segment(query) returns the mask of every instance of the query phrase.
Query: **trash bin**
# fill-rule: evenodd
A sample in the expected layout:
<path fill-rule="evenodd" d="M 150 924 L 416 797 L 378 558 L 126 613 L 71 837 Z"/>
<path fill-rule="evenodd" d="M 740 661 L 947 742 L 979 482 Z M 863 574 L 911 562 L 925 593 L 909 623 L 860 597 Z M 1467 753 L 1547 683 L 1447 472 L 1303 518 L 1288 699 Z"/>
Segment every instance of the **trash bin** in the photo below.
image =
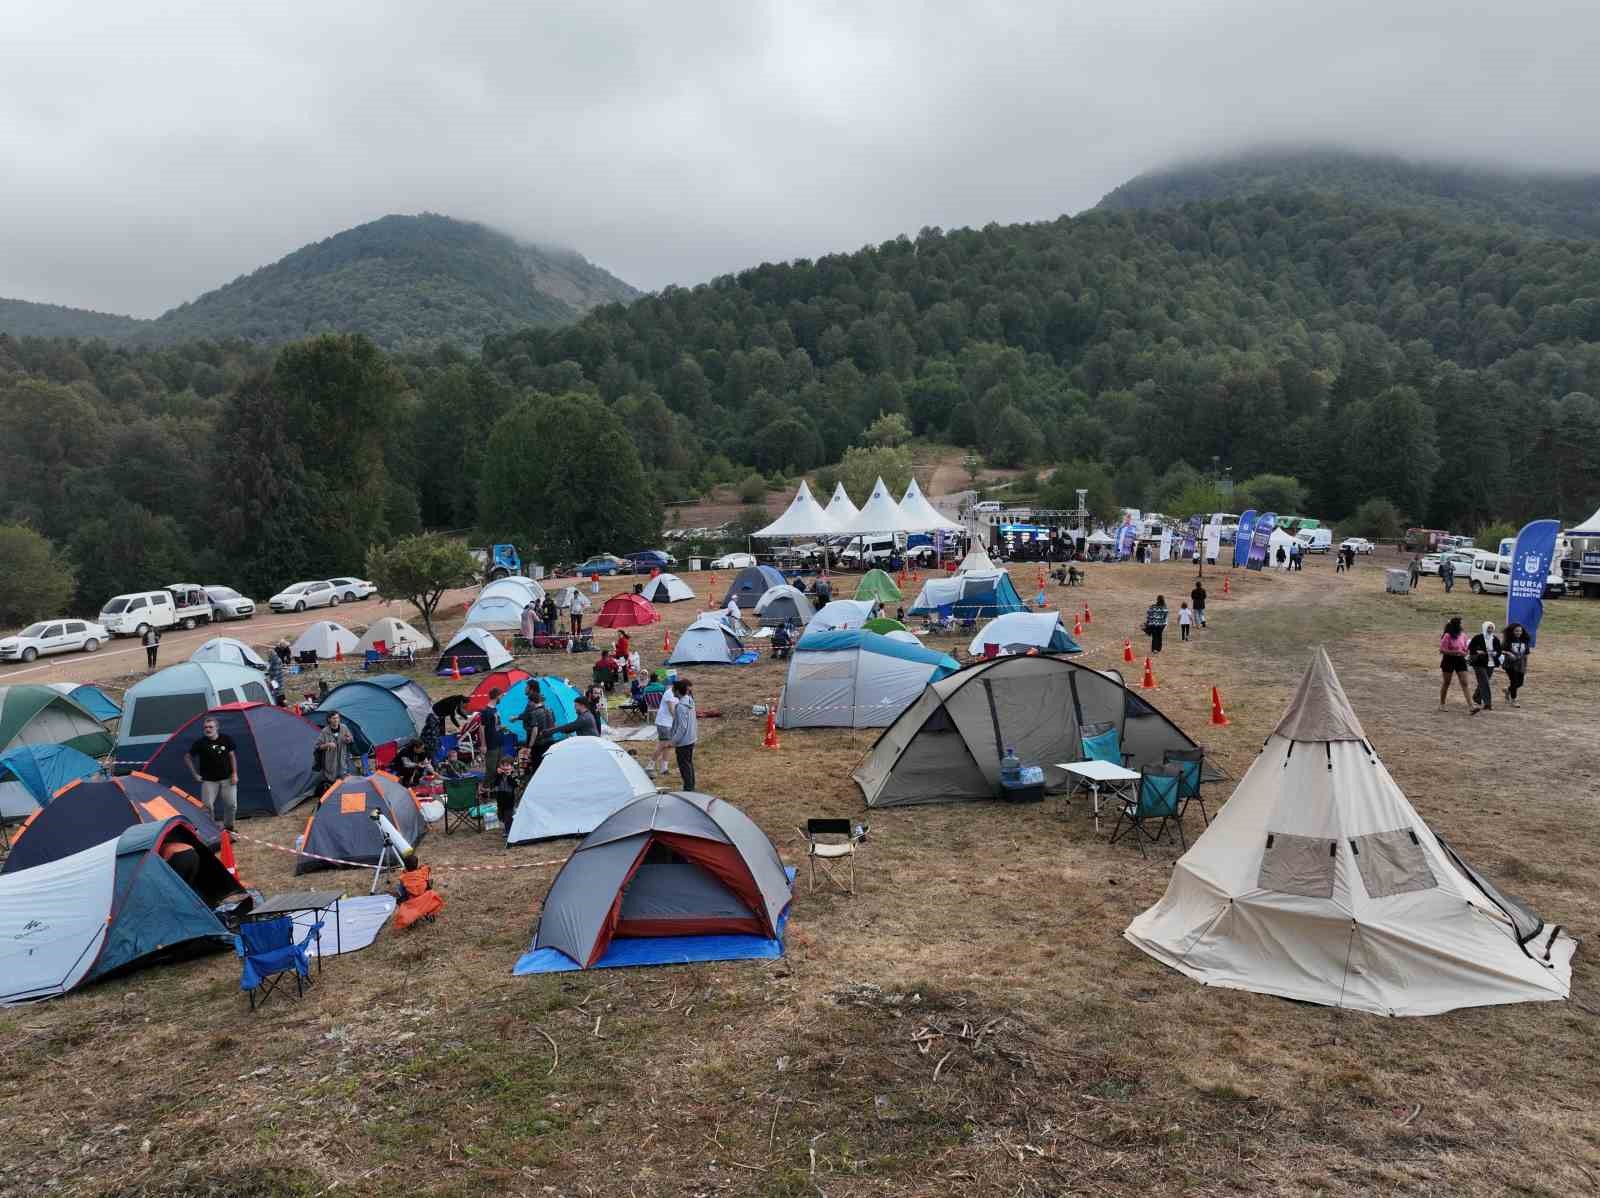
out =
<path fill-rule="evenodd" d="M 698 557 L 690 557 L 688 567 L 690 572 L 700 572 L 703 568 L 702 563 L 702 559 Z"/>
<path fill-rule="evenodd" d="M 1405 569 L 1391 569 L 1385 569 L 1385 589 L 1387 593 L 1396 594 L 1409 594 L 1409 571 Z"/>

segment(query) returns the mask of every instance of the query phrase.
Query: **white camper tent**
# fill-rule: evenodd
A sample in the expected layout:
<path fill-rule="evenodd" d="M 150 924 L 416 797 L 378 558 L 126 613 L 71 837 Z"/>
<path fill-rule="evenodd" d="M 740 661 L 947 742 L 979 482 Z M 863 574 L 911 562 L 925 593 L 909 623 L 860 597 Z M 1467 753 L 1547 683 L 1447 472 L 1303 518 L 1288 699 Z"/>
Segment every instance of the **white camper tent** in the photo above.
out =
<path fill-rule="evenodd" d="M 243 641 L 230 637 L 213 637 L 200 646 L 189 657 L 190 662 L 207 662 L 250 667 L 265 672 L 269 665 L 256 651 Z"/>
<path fill-rule="evenodd" d="M 309 651 L 314 651 L 319 659 L 330 660 L 344 654 L 354 654 L 360 639 L 347 628 L 335 621 L 323 620 L 315 623 L 300 634 L 291 645 L 291 651 L 296 656 Z"/>
<path fill-rule="evenodd" d="M 1218 815 L 1177 864 L 1164 897 L 1130 924 L 1124 937 L 1145 952 L 1201 983 L 1384 1015 L 1425 1015 L 1462 1007 L 1567 998 L 1575 942 L 1481 878 L 1422 820 L 1373 751 L 1324 651 L 1318 649 L 1278 727 Z"/>
<path fill-rule="evenodd" d="M 382 617 L 371 625 L 361 638 L 357 647 L 362 653 L 373 649 L 381 641 L 391 655 L 408 651 L 415 652 L 433 648 L 435 642 L 424 633 L 403 620 L 392 617 Z"/>
<path fill-rule="evenodd" d="M 671 603 L 695 599 L 695 595 L 691 588 L 675 574 L 663 573 L 652 578 L 644 584 L 642 594 L 645 599 L 653 604 Z"/>
<path fill-rule="evenodd" d="M 543 587 L 536 581 L 522 576 L 509 576 L 494 581 L 485 586 L 466 614 L 462 625 L 479 627 L 494 631 L 520 630 L 523 611 L 529 603 L 542 604 L 545 594 Z"/>
<path fill-rule="evenodd" d="M 554 837 L 587 835 L 614 812 L 636 798 L 656 792 L 655 783 L 621 746 L 605 738 L 582 736 L 565 738 L 549 748 L 522 794 L 507 837 L 508 845 Z"/>
<path fill-rule="evenodd" d="M 701 614 L 680 636 L 667 660 L 667 665 L 708 664 L 732 664 L 742 651 L 742 644 L 724 622 L 720 612 Z"/>

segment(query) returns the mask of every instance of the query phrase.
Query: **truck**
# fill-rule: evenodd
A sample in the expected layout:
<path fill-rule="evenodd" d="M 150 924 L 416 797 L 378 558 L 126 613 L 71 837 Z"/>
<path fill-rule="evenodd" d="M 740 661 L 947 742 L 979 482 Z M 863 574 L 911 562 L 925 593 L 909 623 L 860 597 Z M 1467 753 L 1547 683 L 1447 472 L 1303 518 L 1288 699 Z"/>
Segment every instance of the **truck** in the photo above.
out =
<path fill-rule="evenodd" d="M 1587 520 L 1563 533 L 1557 550 L 1561 557 L 1561 568 L 1570 588 L 1575 588 L 1586 598 L 1600 598 L 1600 510 Z"/>
<path fill-rule="evenodd" d="M 1405 547 L 1408 552 L 1419 553 L 1432 553 L 1440 551 L 1442 547 L 1442 541 L 1450 535 L 1447 530 L 1412 527 L 1405 531 Z"/>
<path fill-rule="evenodd" d="M 523 573 L 523 563 L 515 544 L 495 544 L 483 549 L 473 549 L 472 553 L 484 571 L 484 581 L 488 582 Z"/>

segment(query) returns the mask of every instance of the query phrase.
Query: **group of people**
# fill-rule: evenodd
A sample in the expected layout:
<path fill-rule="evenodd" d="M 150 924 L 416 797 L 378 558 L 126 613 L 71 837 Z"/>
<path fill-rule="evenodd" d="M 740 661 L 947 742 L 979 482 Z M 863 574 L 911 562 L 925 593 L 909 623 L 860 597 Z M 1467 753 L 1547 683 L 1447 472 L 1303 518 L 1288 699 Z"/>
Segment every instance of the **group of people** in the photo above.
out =
<path fill-rule="evenodd" d="M 546 594 L 542 602 L 536 603 L 531 601 L 525 605 L 521 614 L 519 631 L 523 639 L 531 643 L 535 637 L 555 635 L 559 616 L 557 604 L 553 597 Z M 571 636 L 577 637 L 582 635 L 583 613 L 589 610 L 592 605 L 588 597 L 575 587 L 568 608 L 569 631 Z"/>
<path fill-rule="evenodd" d="M 1335 573 L 1346 572 L 1354 568 L 1357 556 L 1355 549 L 1347 546 L 1341 546 L 1335 552 Z"/>
<path fill-rule="evenodd" d="M 1493 708 L 1493 676 L 1496 670 L 1503 670 L 1506 677 L 1505 699 L 1511 707 L 1520 707 L 1518 696 L 1524 685 L 1533 640 L 1522 623 L 1511 622 L 1501 636 L 1492 621 L 1484 621 L 1479 632 L 1469 639 L 1465 634 L 1461 618 L 1457 615 L 1447 621 L 1440 639 L 1440 668 L 1442 676 L 1439 703 L 1440 711 L 1445 709 L 1452 679 L 1456 681 L 1472 715 Z M 1476 684 L 1469 694 L 1466 677 L 1470 668 Z"/>
<path fill-rule="evenodd" d="M 1275 555 L 1276 564 L 1279 569 L 1287 571 L 1302 571 L 1305 552 L 1303 545 L 1296 543 L 1288 548 L 1281 544 L 1277 548 Z"/>
<path fill-rule="evenodd" d="M 1188 600 L 1181 601 L 1177 617 L 1181 641 L 1189 642 L 1193 628 L 1206 628 L 1206 607 L 1208 596 L 1202 577 L 1197 577 Z M 1162 651 L 1165 631 L 1170 621 L 1170 614 L 1164 595 L 1157 595 L 1154 603 L 1147 608 L 1142 631 L 1151 640 L 1151 652 L 1158 654 Z"/>

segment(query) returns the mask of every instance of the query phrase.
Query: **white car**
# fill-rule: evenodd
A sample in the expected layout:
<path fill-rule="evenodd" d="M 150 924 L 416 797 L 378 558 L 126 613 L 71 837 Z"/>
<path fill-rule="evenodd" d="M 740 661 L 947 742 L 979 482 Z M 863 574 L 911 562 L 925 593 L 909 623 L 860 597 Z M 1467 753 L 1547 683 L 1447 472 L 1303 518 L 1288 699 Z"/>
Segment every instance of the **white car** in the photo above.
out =
<path fill-rule="evenodd" d="M 1353 550 L 1357 555 L 1371 555 L 1375 550 L 1375 544 L 1368 539 L 1357 537 L 1344 539 L 1340 545 L 1341 549 Z"/>
<path fill-rule="evenodd" d="M 756 560 L 753 555 L 746 553 L 731 553 L 713 560 L 710 564 L 710 569 L 715 570 L 743 569 L 756 566 Z"/>
<path fill-rule="evenodd" d="M 336 606 L 342 601 L 342 597 L 329 580 L 296 582 L 270 598 L 269 605 L 274 612 L 303 611 L 309 608 Z"/>
<path fill-rule="evenodd" d="M 110 637 L 109 632 L 102 625 L 82 620 L 57 620 L 34 623 L 17 634 L 0 639 L 0 661 L 13 661 L 32 662 L 42 655 L 75 651 L 94 652 Z"/>
<path fill-rule="evenodd" d="M 369 581 L 351 577 L 338 577 L 327 580 L 344 602 L 352 602 L 372 596 L 376 591 L 375 585 Z"/>
<path fill-rule="evenodd" d="M 255 609 L 254 601 L 242 595 L 232 588 L 221 585 L 208 585 L 204 588 L 210 600 L 214 620 L 230 620 L 249 619 L 253 616 Z"/>

